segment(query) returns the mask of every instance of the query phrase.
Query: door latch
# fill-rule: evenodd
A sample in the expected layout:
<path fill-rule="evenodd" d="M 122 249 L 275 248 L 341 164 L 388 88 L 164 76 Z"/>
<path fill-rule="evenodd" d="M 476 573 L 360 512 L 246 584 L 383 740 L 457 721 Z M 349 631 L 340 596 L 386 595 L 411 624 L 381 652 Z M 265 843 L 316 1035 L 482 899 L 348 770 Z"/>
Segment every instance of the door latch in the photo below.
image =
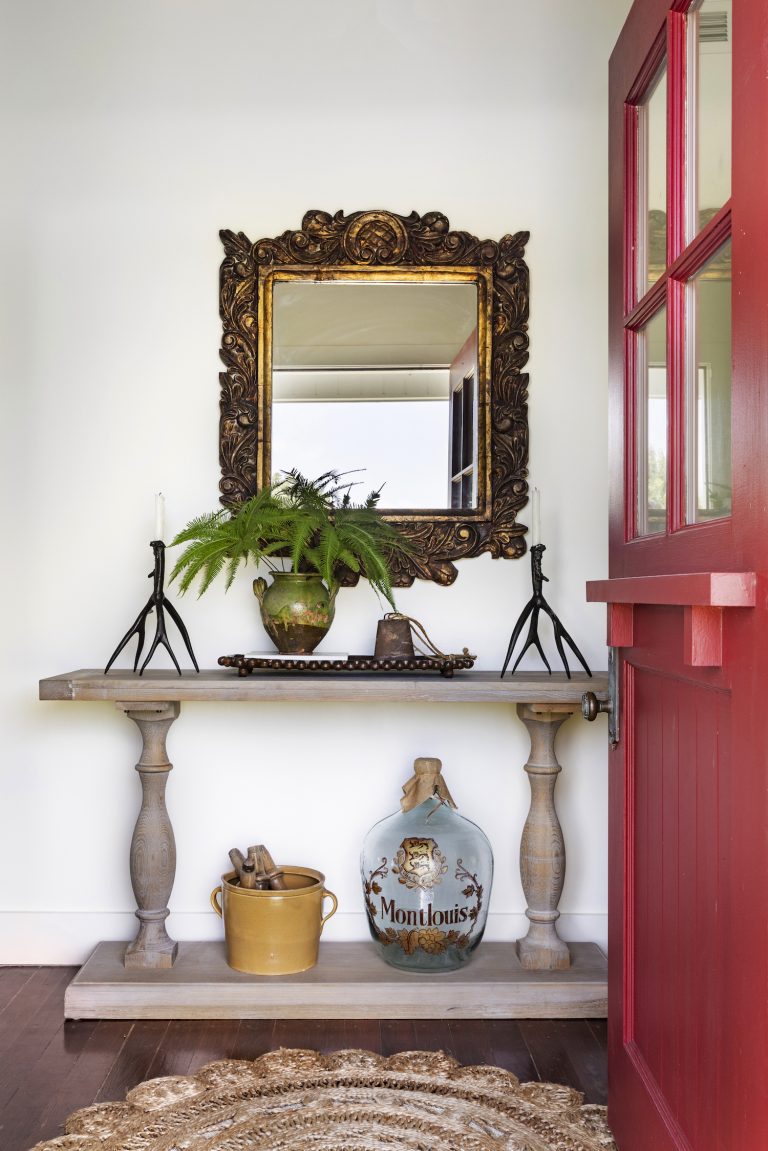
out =
<path fill-rule="evenodd" d="M 609 740 L 613 746 L 619 742 L 619 653 L 617 648 L 611 646 L 609 650 L 608 667 L 608 700 L 599 700 L 594 692 L 586 692 L 582 695 L 581 708 L 584 719 L 591 722 L 595 720 L 600 713 L 606 713 L 608 717 L 608 730 Z"/>

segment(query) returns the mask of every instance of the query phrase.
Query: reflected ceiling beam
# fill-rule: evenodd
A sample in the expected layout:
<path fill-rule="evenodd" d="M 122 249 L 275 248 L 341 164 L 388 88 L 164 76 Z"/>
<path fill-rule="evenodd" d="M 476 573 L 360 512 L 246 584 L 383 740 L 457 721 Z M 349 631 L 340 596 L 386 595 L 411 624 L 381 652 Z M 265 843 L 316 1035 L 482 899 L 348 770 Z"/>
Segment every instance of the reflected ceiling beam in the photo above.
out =
<path fill-rule="evenodd" d="M 339 369 L 283 370 L 273 371 L 273 402 L 367 402 L 405 400 L 447 401 L 449 393 L 449 374 L 447 368 L 431 367 L 392 368 L 386 369 L 345 367 Z"/>

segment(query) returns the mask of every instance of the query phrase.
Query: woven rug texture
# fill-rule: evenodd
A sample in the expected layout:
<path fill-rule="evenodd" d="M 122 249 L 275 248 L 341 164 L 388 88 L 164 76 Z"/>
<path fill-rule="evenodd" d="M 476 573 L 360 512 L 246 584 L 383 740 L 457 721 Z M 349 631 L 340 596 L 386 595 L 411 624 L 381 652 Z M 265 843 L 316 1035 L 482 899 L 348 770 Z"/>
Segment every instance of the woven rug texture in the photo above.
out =
<path fill-rule="evenodd" d="M 36 1145 L 33 1151 L 396 1151 L 616 1151 L 602 1106 L 584 1105 L 582 1094 L 566 1086 L 535 1082 L 521 1083 L 512 1073 L 493 1066 L 463 1066 L 441 1052 L 406 1052 L 387 1057 L 360 1050 L 346 1050 L 327 1055 L 303 1049 L 279 1049 L 251 1061 L 231 1060 L 210 1063 L 191 1076 L 174 1076 L 145 1081 L 129 1092 L 124 1102 L 98 1104 L 74 1113 L 67 1122 L 65 1135 Z"/>

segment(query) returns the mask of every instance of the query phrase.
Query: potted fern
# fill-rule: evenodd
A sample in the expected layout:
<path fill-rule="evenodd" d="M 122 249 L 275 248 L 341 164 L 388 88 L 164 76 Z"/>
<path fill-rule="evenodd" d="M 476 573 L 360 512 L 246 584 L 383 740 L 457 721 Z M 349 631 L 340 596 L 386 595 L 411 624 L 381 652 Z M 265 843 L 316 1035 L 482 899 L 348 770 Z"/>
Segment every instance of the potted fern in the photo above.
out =
<path fill-rule="evenodd" d="M 332 469 L 311 481 L 294 469 L 239 506 L 209 513 L 193 520 L 172 540 L 172 546 L 186 545 L 173 569 L 171 580 L 179 578 L 180 592 L 185 593 L 199 576 L 199 594 L 203 594 L 218 576 L 224 574 L 226 590 L 230 587 L 241 564 L 249 561 L 267 566 L 273 576 L 270 586 L 262 576 L 253 580 L 253 590 L 259 601 L 264 628 L 279 651 L 288 654 L 310 654 L 321 641 L 333 622 L 336 596 L 346 571 L 362 576 L 394 607 L 390 570 L 391 556 L 409 550 L 408 541 L 376 511 L 381 491 L 372 491 L 361 504 L 351 501 L 352 482 L 344 480 L 345 474 Z"/>

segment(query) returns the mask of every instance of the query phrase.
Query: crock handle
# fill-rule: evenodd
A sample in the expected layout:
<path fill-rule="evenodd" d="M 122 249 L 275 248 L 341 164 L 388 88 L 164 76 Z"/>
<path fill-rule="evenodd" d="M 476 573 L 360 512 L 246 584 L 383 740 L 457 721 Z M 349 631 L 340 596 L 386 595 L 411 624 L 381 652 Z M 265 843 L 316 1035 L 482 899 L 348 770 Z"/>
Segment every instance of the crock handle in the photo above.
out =
<path fill-rule="evenodd" d="M 331 900 L 333 905 L 330 911 L 321 919 L 320 928 L 321 933 L 325 924 L 335 913 L 338 907 L 338 900 L 334 893 L 326 889 L 323 891 L 323 901 L 326 897 Z"/>
<path fill-rule="evenodd" d="M 210 899 L 212 907 L 217 914 L 222 918 L 222 909 L 218 898 L 221 892 L 221 886 L 217 886 L 211 893 Z"/>

